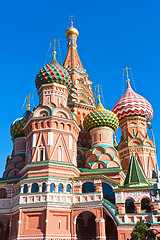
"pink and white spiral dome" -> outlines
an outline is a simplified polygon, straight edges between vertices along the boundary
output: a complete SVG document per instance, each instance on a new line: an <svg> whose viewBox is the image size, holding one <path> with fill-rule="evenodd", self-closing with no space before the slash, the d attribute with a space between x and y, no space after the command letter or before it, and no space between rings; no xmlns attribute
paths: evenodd
<svg viewBox="0 0 160 240"><path fill-rule="evenodd" d="M116 114L120 122L124 117L138 116L144 117L148 116L148 119L146 120L150 121L153 117L153 109L150 103L143 97L133 91L129 82L128 83L127 89L125 93L115 104L112 111Z"/></svg>

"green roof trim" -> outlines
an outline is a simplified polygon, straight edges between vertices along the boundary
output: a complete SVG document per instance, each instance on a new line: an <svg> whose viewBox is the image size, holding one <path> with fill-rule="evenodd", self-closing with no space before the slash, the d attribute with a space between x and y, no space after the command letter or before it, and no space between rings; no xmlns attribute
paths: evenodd
<svg viewBox="0 0 160 240"><path fill-rule="evenodd" d="M105 178L105 179L110 181L116 184L117 185L120 183L116 181L105 175L84 175L86 176L75 177L74 180L77 180L87 178L87 179L90 178L88 179L92 178L92 177L97 179L98 178Z"/></svg>
<svg viewBox="0 0 160 240"><path fill-rule="evenodd" d="M108 168L98 169L92 169L84 168L80 168L78 169L82 172L101 172L106 173L111 171L114 172L112 171L116 172L114 171L118 172L116 171L122 171L122 169L118 167L119 168L110 168L106 169ZM103 161L105 161L104 159Z"/></svg>
<svg viewBox="0 0 160 240"><path fill-rule="evenodd" d="M45 177L34 177L20 180L20 182L24 182L32 180L37 180L46 179L50 180L48 179L56 179L65 180L69 180L67 181L71 180L71 178L67 178L57 177L47 176L43 176Z"/></svg>

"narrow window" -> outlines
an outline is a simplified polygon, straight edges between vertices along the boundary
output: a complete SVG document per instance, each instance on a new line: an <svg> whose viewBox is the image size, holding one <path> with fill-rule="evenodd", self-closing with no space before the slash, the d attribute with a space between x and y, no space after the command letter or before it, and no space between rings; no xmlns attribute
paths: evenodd
<svg viewBox="0 0 160 240"><path fill-rule="evenodd" d="M135 136L135 129L132 129L133 137Z"/></svg>
<svg viewBox="0 0 160 240"><path fill-rule="evenodd" d="M49 104L50 100L50 96L47 96L47 104Z"/></svg>
<svg viewBox="0 0 160 240"><path fill-rule="evenodd" d="M58 191L59 193L63 193L63 184L61 182L58 187Z"/></svg>
<svg viewBox="0 0 160 240"><path fill-rule="evenodd" d="M43 183L42 186L42 192L46 192L47 186L46 188L46 183Z"/></svg>
<svg viewBox="0 0 160 240"><path fill-rule="evenodd" d="M99 141L101 141L101 134L99 134Z"/></svg>
<svg viewBox="0 0 160 240"><path fill-rule="evenodd" d="M52 183L50 185L50 192L54 192L55 190L55 185L56 184Z"/></svg>
<svg viewBox="0 0 160 240"><path fill-rule="evenodd" d="M28 185L26 184L24 184L23 193L27 193L28 191Z"/></svg>
<svg viewBox="0 0 160 240"><path fill-rule="evenodd" d="M100 169L100 163L98 163L98 169Z"/></svg>
<svg viewBox="0 0 160 240"><path fill-rule="evenodd" d="M58 225L59 229L61 229L61 220L59 220Z"/></svg>
<svg viewBox="0 0 160 240"><path fill-rule="evenodd" d="M41 149L40 152L40 161L43 161L43 149Z"/></svg>
<svg viewBox="0 0 160 240"><path fill-rule="evenodd" d="M71 193L71 185L69 184L67 184L67 193Z"/></svg>
<svg viewBox="0 0 160 240"><path fill-rule="evenodd" d="M60 98L58 96L57 101L57 105L61 104L60 103Z"/></svg>

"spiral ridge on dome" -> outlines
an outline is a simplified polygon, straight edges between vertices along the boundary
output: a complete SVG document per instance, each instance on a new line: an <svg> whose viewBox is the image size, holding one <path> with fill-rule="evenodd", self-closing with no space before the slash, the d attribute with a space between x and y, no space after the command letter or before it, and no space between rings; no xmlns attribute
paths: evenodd
<svg viewBox="0 0 160 240"><path fill-rule="evenodd" d="M126 117L135 116L139 116L144 117L148 116L148 121L150 121L153 117L153 109L151 105L145 98L138 94L133 91L129 82L128 81L127 89L125 93L115 104L112 111L115 113L120 121L124 118Z"/></svg>
<svg viewBox="0 0 160 240"><path fill-rule="evenodd" d="M61 66L59 64L55 58L53 58L50 63L43 67L39 72L36 77L35 83L38 90L40 88L42 84L57 83L64 85L70 88L71 88L71 84L72 82L70 76L66 70Z"/></svg>
<svg viewBox="0 0 160 240"><path fill-rule="evenodd" d="M107 126L111 128L115 131L117 130L119 125L119 121L115 113L111 111L105 109L99 99L97 106L96 105L96 109L93 110L84 118L83 125L86 132L89 132L92 128L102 126Z"/></svg>

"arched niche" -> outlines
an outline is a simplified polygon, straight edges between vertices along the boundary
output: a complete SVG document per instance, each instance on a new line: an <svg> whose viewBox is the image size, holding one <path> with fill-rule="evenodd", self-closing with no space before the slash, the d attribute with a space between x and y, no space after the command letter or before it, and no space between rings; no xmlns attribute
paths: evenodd
<svg viewBox="0 0 160 240"><path fill-rule="evenodd" d="M142 213L150 213L151 211L151 205L149 199L145 198L144 197L141 201L141 209Z"/></svg>
<svg viewBox="0 0 160 240"><path fill-rule="evenodd" d="M91 240L95 240L96 238L96 223L95 221L96 217L92 212L88 211L83 211L85 212L80 213L77 218L76 221L76 229L77 239L79 240L86 239Z"/></svg>
<svg viewBox="0 0 160 240"><path fill-rule="evenodd" d="M126 214L130 213L134 213L135 211L134 201L131 199L127 199L125 202L125 212Z"/></svg>

